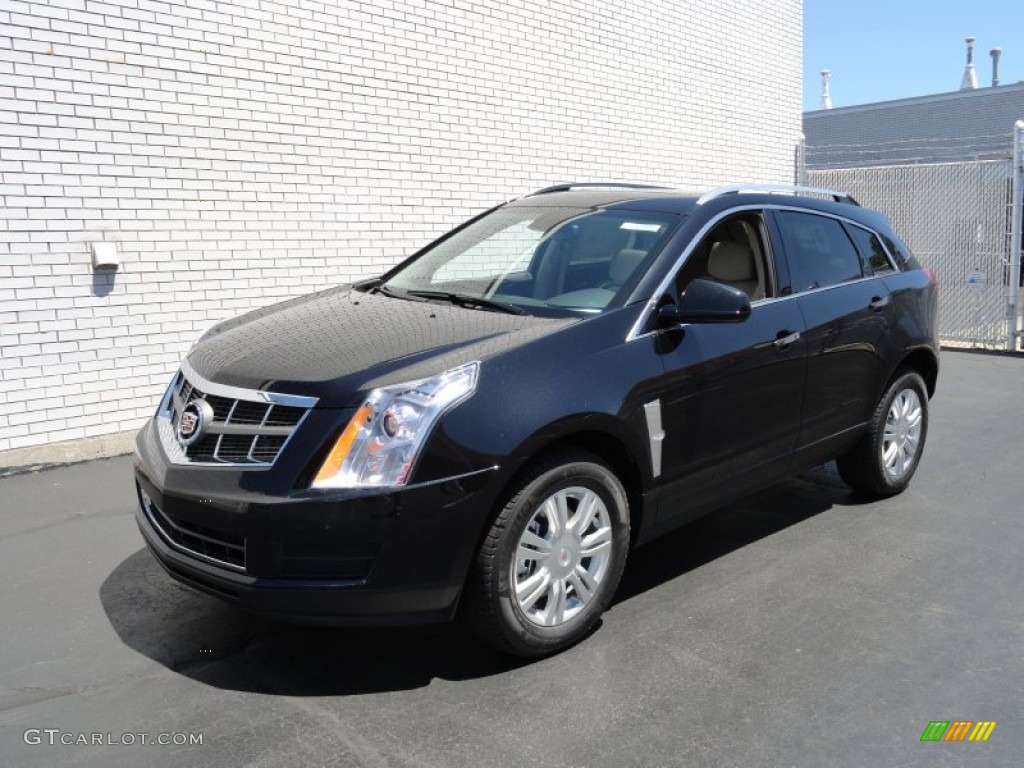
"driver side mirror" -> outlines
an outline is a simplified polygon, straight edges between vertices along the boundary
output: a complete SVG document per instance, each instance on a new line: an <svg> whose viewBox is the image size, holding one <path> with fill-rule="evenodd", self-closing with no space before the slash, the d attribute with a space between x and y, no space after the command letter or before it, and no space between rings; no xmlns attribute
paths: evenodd
<svg viewBox="0 0 1024 768"><path fill-rule="evenodd" d="M745 321L751 314L750 297L744 292L731 286L705 279L698 278L693 280L687 287L677 304L667 304L658 309L658 322L660 327L670 327L688 323L732 323Z"/></svg>

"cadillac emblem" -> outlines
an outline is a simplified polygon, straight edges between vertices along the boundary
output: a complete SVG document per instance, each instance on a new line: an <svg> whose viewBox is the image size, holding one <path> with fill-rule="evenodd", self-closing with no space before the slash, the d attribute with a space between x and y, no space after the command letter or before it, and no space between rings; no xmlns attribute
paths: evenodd
<svg viewBox="0 0 1024 768"><path fill-rule="evenodd" d="M176 429L176 438L182 446L187 447L202 438L208 426L214 420L214 413L212 408L205 400L195 399L188 403L182 411Z"/></svg>

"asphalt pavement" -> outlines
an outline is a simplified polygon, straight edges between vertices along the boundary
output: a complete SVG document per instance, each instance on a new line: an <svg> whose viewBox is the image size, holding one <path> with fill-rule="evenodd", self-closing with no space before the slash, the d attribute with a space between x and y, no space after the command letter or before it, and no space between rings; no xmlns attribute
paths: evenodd
<svg viewBox="0 0 1024 768"><path fill-rule="evenodd" d="M898 498L868 503L855 497L826 466L708 516L632 553L618 598L595 634L563 654L530 664L503 658L454 626L375 631L294 627L255 618L171 581L146 551L135 525L130 456L0 478L0 766L387 766L391 767L570 766L1020 766L1024 754L1024 358L945 351L923 463L910 489ZM921 742L930 721L997 721L987 742ZM149 743L198 739L202 744Z"/></svg>

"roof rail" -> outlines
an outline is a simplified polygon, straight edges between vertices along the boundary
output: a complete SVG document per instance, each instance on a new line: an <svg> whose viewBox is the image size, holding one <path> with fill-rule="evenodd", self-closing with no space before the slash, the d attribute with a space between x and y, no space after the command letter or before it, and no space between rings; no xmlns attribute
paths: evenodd
<svg viewBox="0 0 1024 768"><path fill-rule="evenodd" d="M557 192L570 191L576 189L627 189L650 190L668 190L673 189L670 187L627 183L607 182L586 182L582 183L567 183L559 184L540 189L526 196L534 196Z"/></svg>
<svg viewBox="0 0 1024 768"><path fill-rule="evenodd" d="M755 184L747 185L732 185L719 187L708 192L698 199L697 205L701 205L719 197L729 194L737 194L745 192L767 194L817 194L829 196L836 202L842 202L859 206L858 202L848 194L834 190L796 185Z"/></svg>

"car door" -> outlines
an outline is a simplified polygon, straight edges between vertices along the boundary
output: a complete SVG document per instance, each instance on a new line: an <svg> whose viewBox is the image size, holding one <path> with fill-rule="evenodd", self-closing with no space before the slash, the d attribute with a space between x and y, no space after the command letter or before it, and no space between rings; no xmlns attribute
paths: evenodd
<svg viewBox="0 0 1024 768"><path fill-rule="evenodd" d="M741 323L684 325L678 332L662 332L664 375L659 399L664 437L662 441L663 483L658 515L659 523L681 520L781 475L789 468L799 429L805 360L802 317L795 301L777 296L775 266L761 211L746 211L721 220L689 255L676 277L675 290L679 296L694 278L701 277L738 286L753 297L750 317ZM716 268L713 254L721 250L739 251L748 246L757 261L751 275L735 265L725 270Z"/></svg>
<svg viewBox="0 0 1024 768"><path fill-rule="evenodd" d="M782 288L795 296L806 326L807 356L807 377L797 458L802 464L832 457L859 436L859 429L871 417L886 370L884 350L893 315L889 290L880 276L874 275L868 255L863 256L854 241L861 228L822 213L782 209L773 213L781 237L790 283Z"/></svg>

